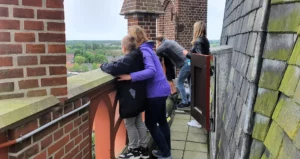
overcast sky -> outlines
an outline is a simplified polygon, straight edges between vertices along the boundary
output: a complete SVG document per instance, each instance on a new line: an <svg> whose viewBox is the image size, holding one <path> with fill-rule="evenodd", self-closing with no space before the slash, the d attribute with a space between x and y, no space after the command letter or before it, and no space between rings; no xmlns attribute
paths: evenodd
<svg viewBox="0 0 300 159"><path fill-rule="evenodd" d="M127 32L127 22L124 16L120 16L119 13L121 9L123 0L64 0L65 8L66 32L67 40L120 40ZM223 20L223 15L225 3L225 0L208 0L208 38L211 40L216 40L220 39L221 31Z"/></svg>

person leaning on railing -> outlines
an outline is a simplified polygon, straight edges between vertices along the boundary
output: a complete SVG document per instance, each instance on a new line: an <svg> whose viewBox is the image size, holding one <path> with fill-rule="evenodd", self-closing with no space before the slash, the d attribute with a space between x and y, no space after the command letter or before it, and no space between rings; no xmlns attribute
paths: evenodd
<svg viewBox="0 0 300 159"><path fill-rule="evenodd" d="M156 153L153 155L158 156L158 159L172 159L171 154L171 149L170 128L167 121L166 116L166 102L167 98L170 94L170 87L167 80L165 76L160 62L158 57L154 51L154 43L149 41L145 32L140 26L131 26L128 31L131 36L135 37L137 46L139 47L143 55L143 60L145 68L144 70L138 72L132 73L129 75L124 75L120 76L120 80L142 81L145 80L147 81L147 103L145 113L145 123L149 131L153 138L161 153ZM159 126L156 126L158 122Z"/></svg>
<svg viewBox="0 0 300 159"><path fill-rule="evenodd" d="M208 39L207 39L206 25L203 21L199 21L194 24L194 28L193 39L191 43L193 46L190 50L190 52L186 54L186 57L189 59L191 59L191 53L207 55L210 55L210 44ZM199 128L203 127L195 120L192 120L187 124L190 126ZM212 68L211 70L211 76L212 74Z"/></svg>

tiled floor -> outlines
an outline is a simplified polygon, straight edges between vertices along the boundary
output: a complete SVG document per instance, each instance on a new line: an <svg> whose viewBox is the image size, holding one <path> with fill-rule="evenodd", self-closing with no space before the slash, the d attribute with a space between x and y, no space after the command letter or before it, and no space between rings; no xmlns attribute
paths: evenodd
<svg viewBox="0 0 300 159"><path fill-rule="evenodd" d="M174 118L173 122L171 126L172 154L173 159L208 159L207 137L206 133L204 129L200 129L189 127L188 128L187 122L191 119L190 115L186 114L176 114Z"/></svg>

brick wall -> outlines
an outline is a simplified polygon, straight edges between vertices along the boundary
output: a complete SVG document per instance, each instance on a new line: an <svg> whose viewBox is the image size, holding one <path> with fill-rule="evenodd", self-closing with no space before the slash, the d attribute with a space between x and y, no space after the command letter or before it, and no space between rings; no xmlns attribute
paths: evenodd
<svg viewBox="0 0 300 159"><path fill-rule="evenodd" d="M164 4L165 5L164 8L165 14L159 15L161 16L157 19L158 25L158 34L160 34L164 36L168 39L173 40L175 40L176 32L175 34L176 17L176 13L177 7L173 5L174 4L169 1Z"/></svg>
<svg viewBox="0 0 300 159"><path fill-rule="evenodd" d="M130 13L137 13L135 12L143 13L147 12L148 13L161 13L163 12L159 0L147 0L147 2L144 1L146 0L124 0L123 5L121 11L121 13L122 15Z"/></svg>
<svg viewBox="0 0 300 159"><path fill-rule="evenodd" d="M68 117L38 133L22 142L9 147L9 159L44 159L48 158L55 159L89 159L91 156L90 151L91 149L90 144L91 142L89 126L89 114L88 107ZM9 140L15 139L24 135L27 133L32 131L39 127L44 125L53 120L79 107L87 101L83 99L80 99L76 101L65 105L65 106L56 108L51 111L41 115L35 119L25 123L19 124L15 127L10 129L6 132Z"/></svg>
<svg viewBox="0 0 300 159"><path fill-rule="evenodd" d="M66 83L67 85L66 71L65 28L64 17L63 0L1 0L0 3L0 99L16 98L23 97L31 97L53 95L63 99L67 94Z"/></svg>
<svg viewBox="0 0 300 159"><path fill-rule="evenodd" d="M150 14L144 13L142 14L136 14L126 15L126 17L124 18L128 19L128 26L138 25L145 29L146 32L149 39L150 40L154 40L154 39L156 36L156 20L158 16L155 14Z"/></svg>

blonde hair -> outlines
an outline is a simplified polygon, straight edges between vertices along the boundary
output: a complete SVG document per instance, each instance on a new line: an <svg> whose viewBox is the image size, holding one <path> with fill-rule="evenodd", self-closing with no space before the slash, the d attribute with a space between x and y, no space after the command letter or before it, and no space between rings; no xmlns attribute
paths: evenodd
<svg viewBox="0 0 300 159"><path fill-rule="evenodd" d="M202 21L197 21L194 25L193 39L191 43L193 44L191 45L194 45L196 40L200 37L206 37L206 24Z"/></svg>
<svg viewBox="0 0 300 159"><path fill-rule="evenodd" d="M130 26L128 30L129 35L135 38L136 46L138 47L144 43L144 42L148 41L148 38L146 33L144 29L137 25L133 25L135 26Z"/></svg>

